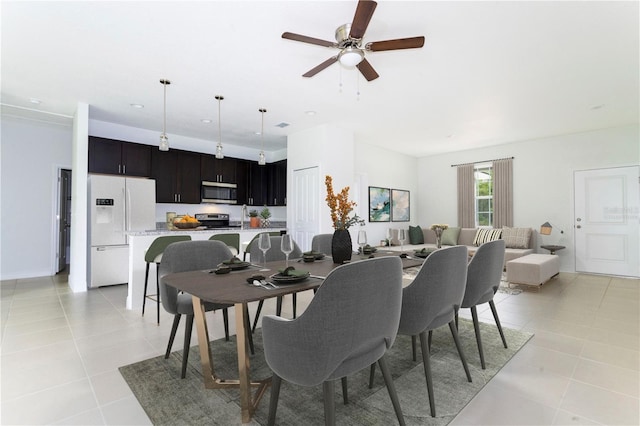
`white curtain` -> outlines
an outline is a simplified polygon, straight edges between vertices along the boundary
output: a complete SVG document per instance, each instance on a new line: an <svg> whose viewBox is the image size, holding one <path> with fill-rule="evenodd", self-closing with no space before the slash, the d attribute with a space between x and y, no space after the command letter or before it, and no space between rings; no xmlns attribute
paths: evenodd
<svg viewBox="0 0 640 426"><path fill-rule="evenodd" d="M513 184L512 180L513 168L513 159L501 159L493 161L493 172L494 192L493 196L494 202L493 228L513 227Z"/></svg>
<svg viewBox="0 0 640 426"><path fill-rule="evenodd" d="M458 226L466 228L475 228L475 191L474 168L474 164L465 164L457 166L458 205Z"/></svg>

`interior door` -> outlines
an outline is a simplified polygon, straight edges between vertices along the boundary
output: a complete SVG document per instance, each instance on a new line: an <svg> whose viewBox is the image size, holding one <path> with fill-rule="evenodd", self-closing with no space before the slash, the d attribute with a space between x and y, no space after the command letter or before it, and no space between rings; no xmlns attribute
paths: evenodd
<svg viewBox="0 0 640 426"><path fill-rule="evenodd" d="M311 249L311 241L314 235L318 234L320 225L319 216L320 209L319 204L320 198L319 194L320 188L319 168L317 167L293 170L293 210L294 214L293 223L293 237L303 251L307 251Z"/></svg>
<svg viewBox="0 0 640 426"><path fill-rule="evenodd" d="M59 194L58 231L58 251L57 249L58 264L56 274L65 270L69 259L71 224L71 170L65 169L60 170L58 194Z"/></svg>
<svg viewBox="0 0 640 426"><path fill-rule="evenodd" d="M575 203L575 239L576 271L582 272L639 277L640 273L640 231L639 220L640 198L640 166L582 171L576 171L574 175Z"/></svg>

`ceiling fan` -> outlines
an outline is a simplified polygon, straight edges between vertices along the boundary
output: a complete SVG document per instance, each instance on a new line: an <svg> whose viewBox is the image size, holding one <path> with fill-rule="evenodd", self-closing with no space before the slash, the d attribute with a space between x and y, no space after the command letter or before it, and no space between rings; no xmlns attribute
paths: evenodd
<svg viewBox="0 0 640 426"><path fill-rule="evenodd" d="M380 77L365 57L365 51L375 52L379 51L418 48L423 47L425 36L370 42L362 46L362 40L377 5L376 1L368 0L359 0L352 23L345 24L337 28L335 32L336 42L333 42L288 32L282 33L282 38L333 48L341 49L339 53L313 68L304 74L303 77L311 77L338 61L345 66L356 66L367 80L371 81Z"/></svg>

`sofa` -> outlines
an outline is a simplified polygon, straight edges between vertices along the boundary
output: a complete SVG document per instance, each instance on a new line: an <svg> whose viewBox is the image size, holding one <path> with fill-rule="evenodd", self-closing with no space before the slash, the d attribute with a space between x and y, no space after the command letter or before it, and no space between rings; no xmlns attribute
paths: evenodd
<svg viewBox="0 0 640 426"><path fill-rule="evenodd" d="M504 239L506 243L504 267L508 261L531 254L536 253L537 233L533 228L500 228L496 229L488 228L467 228L451 227L444 231L442 238L442 246L463 245L467 247L470 255L474 254L477 248L483 242L498 238ZM429 227L423 228L410 226L407 230L407 239L402 248L407 251L436 248L436 234ZM387 248L396 251L401 251L400 242L397 237L399 229L393 229L392 246Z"/></svg>

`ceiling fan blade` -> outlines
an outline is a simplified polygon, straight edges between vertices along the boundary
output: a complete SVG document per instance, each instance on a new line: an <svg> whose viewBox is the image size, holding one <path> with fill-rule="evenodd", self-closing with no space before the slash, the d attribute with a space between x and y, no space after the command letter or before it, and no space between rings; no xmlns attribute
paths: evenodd
<svg viewBox="0 0 640 426"><path fill-rule="evenodd" d="M303 73L303 77L311 77L328 67L334 63L337 62L338 58L337 56L334 56L325 61L317 66L313 68L304 74Z"/></svg>
<svg viewBox="0 0 640 426"><path fill-rule="evenodd" d="M352 22L349 37L357 39L361 39L364 35L367 28L377 5L376 1L368 0L359 0L354 17Z"/></svg>
<svg viewBox="0 0 640 426"><path fill-rule="evenodd" d="M282 34L282 38L297 41L328 47L337 47L336 43L328 41L315 38L289 32L285 32Z"/></svg>
<svg viewBox="0 0 640 426"><path fill-rule="evenodd" d="M416 48L420 48L424 46L425 38L424 36L416 37L372 42L366 44L364 49L371 51L381 51L394 50Z"/></svg>
<svg viewBox="0 0 640 426"><path fill-rule="evenodd" d="M374 70L370 63L365 59L363 59L356 67L359 69L362 74L367 80L367 81L371 81L379 77L378 73Z"/></svg>

